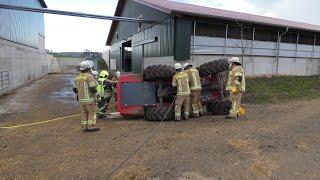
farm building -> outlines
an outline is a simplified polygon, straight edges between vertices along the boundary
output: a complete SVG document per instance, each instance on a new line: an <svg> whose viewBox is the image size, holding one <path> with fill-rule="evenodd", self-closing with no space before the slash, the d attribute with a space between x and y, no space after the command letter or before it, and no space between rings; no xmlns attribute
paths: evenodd
<svg viewBox="0 0 320 180"><path fill-rule="evenodd" d="M49 59L49 55L46 54L45 44L44 15L40 13L35 13L13 10L0 9L0 87L0 95L8 91L19 87L48 73L50 63ZM0 3L8 5L22 6L36 8L48 8L44 0L24 0L20 1L14 0L2 0Z"/></svg>
<svg viewBox="0 0 320 180"><path fill-rule="evenodd" d="M242 58L245 70L248 76L273 75L312 75L319 74L320 42L320 26L304 23L248 14L193 5L164 0L119 0L114 16L119 16L135 18L140 18L148 20L154 20L154 24L122 22L113 21L110 30L106 44L110 46L110 56L109 63L111 68L124 71L141 72L147 66L157 64L173 64L176 62L188 62L198 66L206 62L225 57L238 56Z"/></svg>

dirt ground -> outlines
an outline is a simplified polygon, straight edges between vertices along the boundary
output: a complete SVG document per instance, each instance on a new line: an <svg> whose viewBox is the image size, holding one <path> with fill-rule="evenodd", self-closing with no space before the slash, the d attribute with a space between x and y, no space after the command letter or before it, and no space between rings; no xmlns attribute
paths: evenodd
<svg viewBox="0 0 320 180"><path fill-rule="evenodd" d="M277 105L253 106L247 106L248 113L246 119L236 120L225 120L224 117L208 116L181 122L166 122L160 126L157 132L144 147L117 172L111 179L196 179L204 180L209 179L318 179L320 175L320 114L319 110L320 100L300 101ZM102 120L98 122L101 131L94 133L85 133L81 131L79 117L37 125L12 129L0 129L0 179L104 179L111 170L118 164L147 137L150 132L159 123L145 121L141 119L128 119ZM9 126L62 117L79 113L78 105L74 98L71 84L73 75L57 75L50 75L27 86L10 95L0 98L0 126Z"/></svg>

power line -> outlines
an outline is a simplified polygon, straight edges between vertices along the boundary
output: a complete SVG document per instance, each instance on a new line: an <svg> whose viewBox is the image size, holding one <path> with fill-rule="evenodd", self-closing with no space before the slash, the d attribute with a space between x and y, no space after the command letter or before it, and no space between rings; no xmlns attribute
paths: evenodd
<svg viewBox="0 0 320 180"><path fill-rule="evenodd" d="M151 20L146 20L142 19L125 17L113 16L109 16L101 15L91 14L76 12L64 11L60 10L56 10L40 8L34 8L19 6L8 5L4 4L0 4L0 9L16 10L21 11L33 12L40 13L52 14L61 15L78 17L89 18L106 20L123 21L129 22L148 23L155 23L155 21Z"/></svg>

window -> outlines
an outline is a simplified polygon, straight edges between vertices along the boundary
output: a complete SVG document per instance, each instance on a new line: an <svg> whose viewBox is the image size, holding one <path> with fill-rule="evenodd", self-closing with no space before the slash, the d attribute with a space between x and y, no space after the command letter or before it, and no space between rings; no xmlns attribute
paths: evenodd
<svg viewBox="0 0 320 180"><path fill-rule="evenodd" d="M314 35L312 35L300 34L299 37L299 44L312 45L314 44Z"/></svg>
<svg viewBox="0 0 320 180"><path fill-rule="evenodd" d="M320 46L320 35L317 35L316 38L316 45L319 46Z"/></svg>
<svg viewBox="0 0 320 180"><path fill-rule="evenodd" d="M253 28L249 27L243 26L241 30L241 26L229 26L228 29L228 38L235 39L252 40L253 36Z"/></svg>
<svg viewBox="0 0 320 180"><path fill-rule="evenodd" d="M260 29L256 29L255 32L255 40L262 41L266 41L277 42L278 36L278 32L270 30Z"/></svg>
<svg viewBox="0 0 320 180"><path fill-rule="evenodd" d="M214 27L214 33L215 37L218 37L225 38L226 34L226 25L221 25L215 24Z"/></svg>
<svg viewBox="0 0 320 180"><path fill-rule="evenodd" d="M224 25L215 24L205 23L196 22L196 36L200 36L215 37L220 37L225 38L225 34L226 26Z"/></svg>
<svg viewBox="0 0 320 180"><path fill-rule="evenodd" d="M228 29L228 38L235 39L241 39L241 27L235 26L229 26Z"/></svg>
<svg viewBox="0 0 320 180"><path fill-rule="evenodd" d="M141 31L142 29L142 24L143 23L139 22L138 23L137 31ZM142 15L141 14L138 18L138 19L142 19Z"/></svg>
<svg viewBox="0 0 320 180"><path fill-rule="evenodd" d="M201 36L214 37L214 29L212 24L206 23L200 23L196 22L196 36Z"/></svg>
<svg viewBox="0 0 320 180"><path fill-rule="evenodd" d="M297 41L297 33L287 33L281 37L281 42L286 43L291 43L295 44Z"/></svg>

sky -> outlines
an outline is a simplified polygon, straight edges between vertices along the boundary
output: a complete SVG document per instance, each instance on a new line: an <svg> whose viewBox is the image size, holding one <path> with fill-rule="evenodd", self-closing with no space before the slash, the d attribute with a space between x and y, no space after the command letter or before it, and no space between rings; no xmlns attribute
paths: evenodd
<svg viewBox="0 0 320 180"><path fill-rule="evenodd" d="M46 48L55 52L75 51L80 52L84 51L86 49L101 52L107 49L105 45L111 23L111 21L82 18L45 14ZM174 0L176 1L228 10L273 17L298 21L320 25L320 20L318 11L318 7L320 7L320 1L318 0L265 0ZM53 9L103 15L113 16L118 0L46 0L49 9Z"/></svg>

